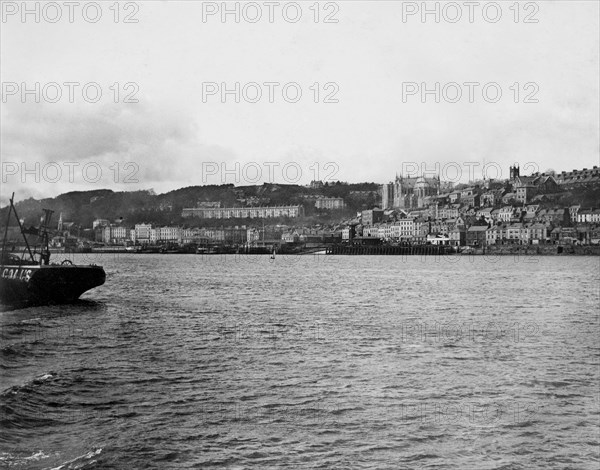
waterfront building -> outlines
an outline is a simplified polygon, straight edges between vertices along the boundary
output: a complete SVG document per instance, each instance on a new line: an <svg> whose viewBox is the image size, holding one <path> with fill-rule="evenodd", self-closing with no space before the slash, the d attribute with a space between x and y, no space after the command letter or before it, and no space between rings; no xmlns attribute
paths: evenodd
<svg viewBox="0 0 600 470"><path fill-rule="evenodd" d="M458 225L450 231L449 234L450 244L453 246L466 246L466 231L465 227L461 225Z"/></svg>
<svg viewBox="0 0 600 470"><path fill-rule="evenodd" d="M537 243L546 241L548 237L548 228L545 224L537 223L529 226L528 229L528 238L530 242Z"/></svg>
<svg viewBox="0 0 600 470"><path fill-rule="evenodd" d="M401 234L401 225L399 222L395 221L396 222L391 223L389 229L389 235L390 239L396 241L400 240Z"/></svg>
<svg viewBox="0 0 600 470"><path fill-rule="evenodd" d="M406 219L401 219L396 222L399 228L399 232L398 240L408 240L413 238L415 229L415 224L414 219L410 218L404 218Z"/></svg>
<svg viewBox="0 0 600 470"><path fill-rule="evenodd" d="M134 242L140 243L142 244L151 242L151 234L152 226L149 224L136 224L134 227L134 232L132 240ZM155 233L154 236L155 238Z"/></svg>
<svg viewBox="0 0 600 470"><path fill-rule="evenodd" d="M103 227L102 231L103 233L102 239L101 241L107 244L122 244L128 239L129 231L126 227L115 225L108 225Z"/></svg>
<svg viewBox="0 0 600 470"><path fill-rule="evenodd" d="M378 238L379 236L379 224L374 224L376 225L363 226L363 237L373 237ZM344 239L345 236L343 232L342 238Z"/></svg>
<svg viewBox="0 0 600 470"><path fill-rule="evenodd" d="M297 243L299 240L299 235L297 230L292 230L285 232L282 234L281 239L282 243L292 244L293 243Z"/></svg>
<svg viewBox="0 0 600 470"><path fill-rule="evenodd" d="M486 233L489 227L485 226L470 226L466 233L466 244L473 247L476 246L481 247L485 245L486 239Z"/></svg>
<svg viewBox="0 0 600 470"><path fill-rule="evenodd" d="M163 242L174 242L181 243L181 229L178 227L170 227L166 226L162 227L156 229L156 240Z"/></svg>
<svg viewBox="0 0 600 470"><path fill-rule="evenodd" d="M430 222L430 233L440 235L447 236L449 232L449 227L447 222L437 219L435 220Z"/></svg>
<svg viewBox="0 0 600 470"><path fill-rule="evenodd" d="M430 234L431 235L427 235L427 243L429 243L433 245L450 245L450 238L447 236L434 235Z"/></svg>
<svg viewBox="0 0 600 470"><path fill-rule="evenodd" d="M429 234L430 230L429 222L421 219L414 221L414 227L412 237L413 243L425 243Z"/></svg>
<svg viewBox="0 0 600 470"><path fill-rule="evenodd" d="M199 245L204 245L208 242L207 238L202 236L199 228L184 228L180 230L181 236L181 243L188 244L195 243Z"/></svg>
<svg viewBox="0 0 600 470"><path fill-rule="evenodd" d="M521 238L522 225L517 223L513 223L506 227L506 238L509 243L514 244L520 244L522 236Z"/></svg>
<svg viewBox="0 0 600 470"><path fill-rule="evenodd" d="M486 245L494 245L498 243L502 240L501 232L501 228L498 226L492 226L486 230Z"/></svg>
<svg viewBox="0 0 600 470"><path fill-rule="evenodd" d="M351 227L347 226L346 226L342 228L341 233L341 237L343 242L349 242L351 239ZM370 231L371 228L372 227L368 227Z"/></svg>

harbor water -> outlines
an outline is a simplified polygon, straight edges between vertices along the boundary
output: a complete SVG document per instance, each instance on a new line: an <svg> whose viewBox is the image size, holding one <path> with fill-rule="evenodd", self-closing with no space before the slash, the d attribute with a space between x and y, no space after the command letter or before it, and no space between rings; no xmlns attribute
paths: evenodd
<svg viewBox="0 0 600 470"><path fill-rule="evenodd" d="M74 262L102 264L108 276L105 285L86 293L76 305L19 308L3 306L0 315L0 468L120 469L155 468L305 469L595 469L599 467L600 261L599 257L473 256L276 256L121 254L69 255Z"/></svg>

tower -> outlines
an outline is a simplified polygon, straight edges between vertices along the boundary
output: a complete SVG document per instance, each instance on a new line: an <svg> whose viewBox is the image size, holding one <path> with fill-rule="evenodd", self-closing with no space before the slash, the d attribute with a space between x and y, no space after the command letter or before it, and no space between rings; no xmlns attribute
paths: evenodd
<svg viewBox="0 0 600 470"><path fill-rule="evenodd" d="M396 177L393 186L393 208L404 208L404 195L402 189L402 176L398 176L396 173Z"/></svg>
<svg viewBox="0 0 600 470"><path fill-rule="evenodd" d="M390 183L382 185L382 209L391 209L394 205L394 183Z"/></svg>
<svg viewBox="0 0 600 470"><path fill-rule="evenodd" d="M519 166L515 163L515 166L511 166L510 169L510 180L513 181L519 177L520 175L520 170Z"/></svg>

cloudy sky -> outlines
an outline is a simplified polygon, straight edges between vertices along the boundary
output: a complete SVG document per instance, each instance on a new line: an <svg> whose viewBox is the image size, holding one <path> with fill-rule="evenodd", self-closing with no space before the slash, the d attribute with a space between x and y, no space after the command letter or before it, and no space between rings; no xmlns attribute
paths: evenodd
<svg viewBox="0 0 600 470"><path fill-rule="evenodd" d="M422 2L382 1L297 2L227 2L225 17L222 2L179 1L93 2L31 2L26 5L3 1L1 31L1 114L2 204L13 190L18 198L54 196L69 190L110 188L115 190L154 189L157 193L192 185L229 183L296 182L305 184L314 179L387 182L398 172L440 171L442 178L468 181L470 167L477 178L485 164L487 177L506 176L513 161L530 170L568 170L599 165L599 2L590 1L497 2L479 2L471 8L463 2L428 2L425 17Z"/></svg>

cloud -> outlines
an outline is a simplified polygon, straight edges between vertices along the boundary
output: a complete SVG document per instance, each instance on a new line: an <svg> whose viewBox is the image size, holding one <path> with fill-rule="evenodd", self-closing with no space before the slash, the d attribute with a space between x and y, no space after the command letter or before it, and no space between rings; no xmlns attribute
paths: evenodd
<svg viewBox="0 0 600 470"><path fill-rule="evenodd" d="M201 159L233 160L236 156L226 148L202 143L200 133L191 116L184 107L175 111L172 107L156 104L113 104L86 106L60 106L44 103L8 104L3 110L1 127L3 171L10 167L12 173L16 164L19 168L17 174L3 174L2 202L19 185L18 191L23 197L58 194L65 191L107 188L118 190L153 188L160 191L187 184L200 184L200 178L194 178ZM101 168L102 177L96 182L96 169ZM57 178L56 166L62 170L61 177ZM82 172L86 165L90 168L87 173ZM77 162L76 167L69 162Z"/></svg>

